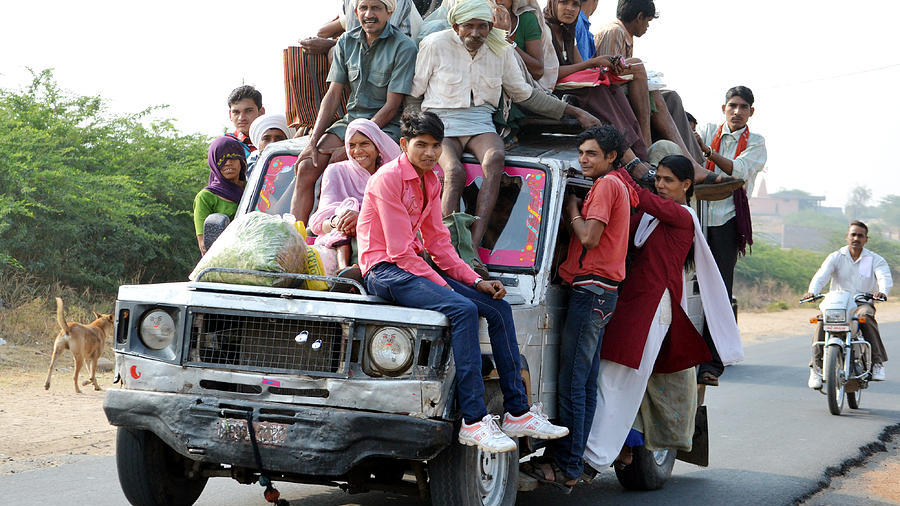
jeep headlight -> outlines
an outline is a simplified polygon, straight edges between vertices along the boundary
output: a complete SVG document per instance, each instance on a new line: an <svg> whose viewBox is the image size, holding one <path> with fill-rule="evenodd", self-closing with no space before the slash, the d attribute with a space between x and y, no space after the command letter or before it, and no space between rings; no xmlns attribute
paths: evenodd
<svg viewBox="0 0 900 506"><path fill-rule="evenodd" d="M396 327L387 326L377 329L370 339L368 349L368 354L372 364L379 372L389 376L395 376L401 374L407 370L411 364L413 359L414 343L412 335L406 330Z"/></svg>
<svg viewBox="0 0 900 506"><path fill-rule="evenodd" d="M825 311L825 323L844 323L846 320L846 311L837 309L830 309Z"/></svg>
<svg viewBox="0 0 900 506"><path fill-rule="evenodd" d="M145 314L142 319L139 328L139 335L143 343L149 348L155 350L160 350L165 348L171 344L176 334L174 320L166 311L159 309L155 309Z"/></svg>

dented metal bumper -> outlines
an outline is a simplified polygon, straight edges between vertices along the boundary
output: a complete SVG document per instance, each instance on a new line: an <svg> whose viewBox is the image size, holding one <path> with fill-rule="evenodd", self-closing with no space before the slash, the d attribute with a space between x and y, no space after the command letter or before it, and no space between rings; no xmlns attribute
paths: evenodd
<svg viewBox="0 0 900 506"><path fill-rule="evenodd" d="M205 462L252 468L256 467L246 423L249 414L254 421L263 463L267 471L326 477L339 477L367 458L382 457L401 459L427 460L434 457L452 441L453 429L451 422L418 418L406 415L369 412L327 407L288 405L277 403L230 399L226 401L214 396L129 390L108 390L104 403L104 410L111 425L151 431L177 452L189 458Z"/></svg>

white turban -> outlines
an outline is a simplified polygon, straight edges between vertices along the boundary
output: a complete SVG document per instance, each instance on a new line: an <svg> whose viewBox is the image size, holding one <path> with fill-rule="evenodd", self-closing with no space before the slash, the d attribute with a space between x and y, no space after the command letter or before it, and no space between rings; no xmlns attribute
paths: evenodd
<svg viewBox="0 0 900 506"><path fill-rule="evenodd" d="M391 13L396 10L397 0L380 0L386 7L387 12ZM354 11L359 0L350 0L349 4L350 8L349 11Z"/></svg>
<svg viewBox="0 0 900 506"><path fill-rule="evenodd" d="M493 11L487 0L458 0L448 12L448 21L450 25L462 24L469 20L476 19L493 23ZM501 55L505 49L509 45L506 41L506 32L492 27L484 43L496 54Z"/></svg>
<svg viewBox="0 0 900 506"><path fill-rule="evenodd" d="M254 146L259 146L262 138L266 131L273 129L278 129L285 133L288 139L292 138L296 130L288 127L284 114L266 114L257 117L250 126L249 136Z"/></svg>

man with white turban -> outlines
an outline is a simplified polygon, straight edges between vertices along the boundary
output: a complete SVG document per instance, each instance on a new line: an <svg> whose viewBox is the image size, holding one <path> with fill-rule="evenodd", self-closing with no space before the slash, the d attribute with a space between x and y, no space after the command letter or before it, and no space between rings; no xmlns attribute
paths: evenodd
<svg viewBox="0 0 900 506"><path fill-rule="evenodd" d="M248 178L254 167L260 153L262 153L267 145L271 143L285 140L293 137L295 133L295 129L288 127L286 117L282 114L265 114L257 117L252 123L249 130L249 136L251 141L258 149L249 155L247 159L248 166L247 173Z"/></svg>
<svg viewBox="0 0 900 506"><path fill-rule="evenodd" d="M347 158L344 148L344 137L348 123L359 118L369 119L394 139L399 139L400 131L399 118L404 97L410 92L416 57L416 46L413 41L388 22L397 0L356 0L355 12L360 25L342 35L336 44L331 67L327 80L329 87L320 106L309 142L301 153L295 166L295 188L290 211L298 220L307 222L315 200L314 187L327 165ZM347 114L335 123L334 118L344 93L348 89Z"/></svg>
<svg viewBox="0 0 900 506"><path fill-rule="evenodd" d="M535 88L526 81L512 46L506 42L505 32L492 26L493 11L487 0L459 0L448 10L448 21L452 28L429 35L421 41L411 93L411 97L424 97L420 108L435 113L443 121L446 130L439 163L444 173L442 212L446 217L457 210L467 177L460 158L464 150L473 153L481 164L484 177L478 196L474 214L479 218L472 226L473 245L478 246L485 232L486 223L495 205L505 158L504 143L494 127L492 116L498 105L503 91L513 101L536 113L555 119L569 113L587 128L600 123L595 117Z"/></svg>

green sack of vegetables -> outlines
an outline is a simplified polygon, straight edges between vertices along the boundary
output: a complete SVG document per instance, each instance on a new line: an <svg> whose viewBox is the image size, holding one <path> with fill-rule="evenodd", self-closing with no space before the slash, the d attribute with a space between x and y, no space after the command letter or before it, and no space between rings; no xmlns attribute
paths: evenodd
<svg viewBox="0 0 900 506"><path fill-rule="evenodd" d="M255 211L239 217L227 227L196 266L189 278L193 281L204 268L219 267L280 273L307 273L307 259L306 242L296 228L294 218L290 215L278 216ZM210 272L197 281L270 286L299 286L301 282L284 278L277 278L222 272Z"/></svg>

